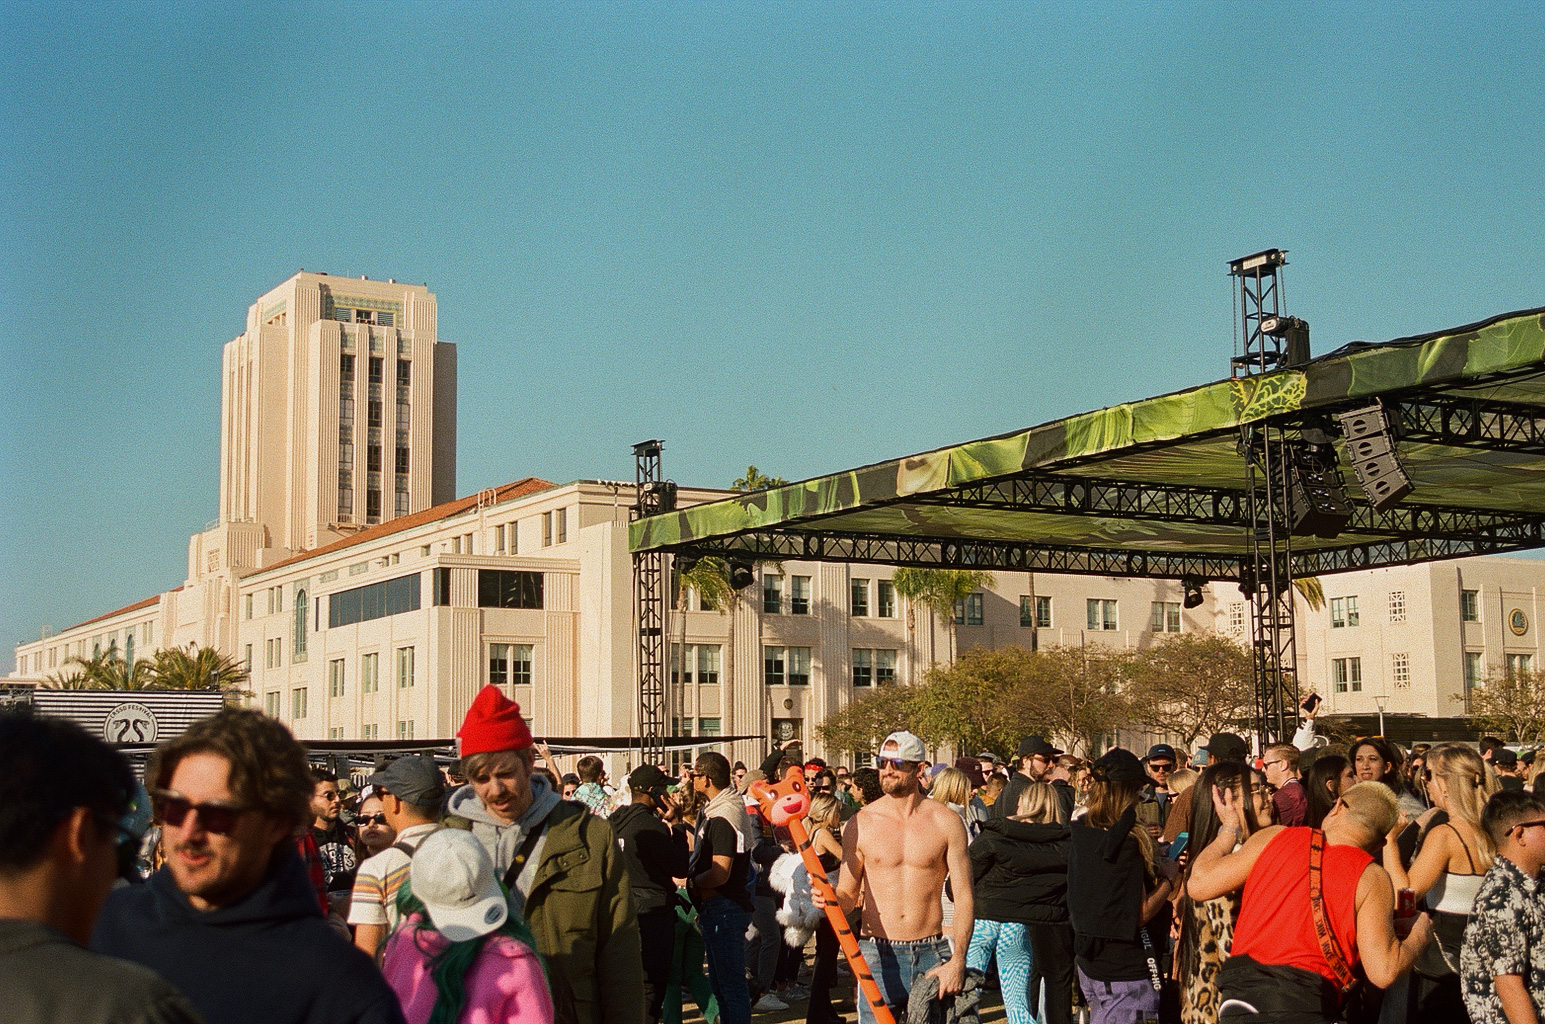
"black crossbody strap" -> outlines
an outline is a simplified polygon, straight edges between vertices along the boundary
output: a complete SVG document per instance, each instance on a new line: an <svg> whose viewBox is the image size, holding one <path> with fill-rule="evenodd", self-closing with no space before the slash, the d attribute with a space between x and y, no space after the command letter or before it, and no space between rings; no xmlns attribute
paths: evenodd
<svg viewBox="0 0 1545 1024"><path fill-rule="evenodd" d="M1309 893L1315 931L1323 955L1336 978L1337 984L1343 996L1349 993L1355 982L1355 976L1334 934L1324 905L1321 873L1325 842L1324 832L1317 829L1311 831L1309 867Z"/></svg>
<svg viewBox="0 0 1545 1024"><path fill-rule="evenodd" d="M504 877L504 885L507 890L514 890L516 881L547 826L545 821L530 831L516 853Z"/></svg>

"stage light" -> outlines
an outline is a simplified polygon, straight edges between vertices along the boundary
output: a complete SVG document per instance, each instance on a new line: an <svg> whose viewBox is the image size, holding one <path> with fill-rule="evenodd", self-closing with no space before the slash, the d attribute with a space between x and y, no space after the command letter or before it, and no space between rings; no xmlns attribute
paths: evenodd
<svg viewBox="0 0 1545 1024"><path fill-rule="evenodd" d="M729 562L729 568L730 572L729 581L733 589L741 590L755 582L754 566L750 561L736 559Z"/></svg>
<svg viewBox="0 0 1545 1024"><path fill-rule="evenodd" d="M1262 318L1260 326L1262 333L1283 340L1282 365L1290 367L1301 366L1310 361L1309 324L1298 317L1276 315Z"/></svg>
<svg viewBox="0 0 1545 1024"><path fill-rule="evenodd" d="M1202 585L1204 581L1198 577L1186 577L1182 579L1183 595L1183 608L1192 609L1200 606L1204 600L1201 590Z"/></svg>

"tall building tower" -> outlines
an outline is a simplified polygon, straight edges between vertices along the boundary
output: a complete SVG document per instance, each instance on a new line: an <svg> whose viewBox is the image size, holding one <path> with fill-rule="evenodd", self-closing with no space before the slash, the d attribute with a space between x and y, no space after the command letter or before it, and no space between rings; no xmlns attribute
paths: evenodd
<svg viewBox="0 0 1545 1024"><path fill-rule="evenodd" d="M301 272L259 299L249 310L246 331L224 347L220 498L220 524L259 527L258 547L290 553L313 549L364 527L406 515L455 497L456 354L454 345L438 343L436 299L426 287ZM258 562L232 556L232 567L256 566L271 560L260 555Z"/></svg>

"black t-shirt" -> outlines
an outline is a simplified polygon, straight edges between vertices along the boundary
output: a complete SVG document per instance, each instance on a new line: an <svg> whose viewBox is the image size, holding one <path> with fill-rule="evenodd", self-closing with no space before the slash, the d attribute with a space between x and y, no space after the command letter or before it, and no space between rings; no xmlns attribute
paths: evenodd
<svg viewBox="0 0 1545 1024"><path fill-rule="evenodd" d="M357 860L345 827L340 823L336 823L330 828L325 830L312 827L311 831L317 846L325 877L325 886L328 892L347 892L352 891L357 869Z"/></svg>
<svg viewBox="0 0 1545 1024"><path fill-rule="evenodd" d="M744 848L744 836L725 818L704 816L699 823L692 858L692 873L694 877L708 870L715 856L733 855L733 860L728 880L716 890L708 890L706 895L720 895L749 911L754 908L748 885L749 877L750 852Z"/></svg>

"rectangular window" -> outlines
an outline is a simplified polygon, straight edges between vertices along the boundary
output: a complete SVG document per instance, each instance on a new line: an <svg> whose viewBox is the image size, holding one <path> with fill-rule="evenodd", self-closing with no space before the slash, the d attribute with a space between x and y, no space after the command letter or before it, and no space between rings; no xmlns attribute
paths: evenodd
<svg viewBox="0 0 1545 1024"><path fill-rule="evenodd" d="M505 550L505 526L501 524L494 527L494 539L495 537L494 550L494 554L502 554Z"/></svg>
<svg viewBox="0 0 1545 1024"><path fill-rule="evenodd" d="M308 692L305 687L292 689L292 720L301 720L307 718L307 698Z"/></svg>
<svg viewBox="0 0 1545 1024"><path fill-rule="evenodd" d="M243 618L250 621L253 617L254 597L252 593L243 594Z"/></svg>
<svg viewBox="0 0 1545 1024"><path fill-rule="evenodd" d="M1479 590L1461 590L1461 617L1463 622L1479 622Z"/></svg>
<svg viewBox="0 0 1545 1024"><path fill-rule="evenodd" d="M512 570L496 570L484 569L478 571L478 606L485 608L506 608L543 609L543 574L539 572Z"/></svg>
<svg viewBox="0 0 1545 1024"><path fill-rule="evenodd" d="M691 646L684 647L679 644L672 644L671 682L676 685L691 684L694 664Z"/></svg>
<svg viewBox="0 0 1545 1024"><path fill-rule="evenodd" d="M770 575L763 576L763 612L767 614L782 614L782 601L783 579L781 575Z"/></svg>
<svg viewBox="0 0 1545 1024"><path fill-rule="evenodd" d="M399 688L412 688L414 684L414 655L415 649L411 647L397 648L396 654L397 658L397 676Z"/></svg>
<svg viewBox="0 0 1545 1024"><path fill-rule="evenodd" d="M873 652L868 649L852 649L852 686L857 687L869 687L873 685Z"/></svg>
<svg viewBox="0 0 1545 1024"><path fill-rule="evenodd" d="M865 617L869 615L869 579L853 578L850 584L851 597L850 602L850 612L853 617Z"/></svg>
<svg viewBox="0 0 1545 1024"><path fill-rule="evenodd" d="M409 575L337 593L329 596L329 629L420 609L421 585L419 573Z"/></svg>
<svg viewBox="0 0 1545 1024"><path fill-rule="evenodd" d="M1389 622L1394 623L1404 622L1406 614L1406 599L1404 590L1390 591L1388 603Z"/></svg>
<svg viewBox="0 0 1545 1024"><path fill-rule="evenodd" d="M1231 634L1240 635L1244 634L1246 623L1246 606L1242 601L1228 606L1228 630Z"/></svg>
<svg viewBox="0 0 1545 1024"><path fill-rule="evenodd" d="M489 645L488 676L488 684L503 687L509 683L510 675L510 644L493 643Z"/></svg>
<svg viewBox="0 0 1545 1024"><path fill-rule="evenodd" d="M379 725L375 723L362 725L361 732L361 738L365 740L377 740L379 737Z"/></svg>
<svg viewBox="0 0 1545 1024"><path fill-rule="evenodd" d="M1181 629L1181 605L1177 602L1152 602L1151 631L1161 633L1179 633Z"/></svg>
<svg viewBox="0 0 1545 1024"><path fill-rule="evenodd" d="M896 608L894 584L889 580L879 580L877 587L877 616L883 618L894 618L896 614Z"/></svg>
<svg viewBox="0 0 1545 1024"><path fill-rule="evenodd" d="M253 670L253 644L245 644L244 665L245 669L250 676Z"/></svg>
<svg viewBox="0 0 1545 1024"><path fill-rule="evenodd" d="M811 578L807 576L792 576L790 594L790 613L796 615L810 615L811 585Z"/></svg>
<svg viewBox="0 0 1545 1024"><path fill-rule="evenodd" d="M1035 619L1035 603L1032 595L1021 595L1019 603L1019 620L1021 628L1034 628L1036 624Z"/></svg>
<svg viewBox="0 0 1545 1024"><path fill-rule="evenodd" d="M1516 654L1510 653L1505 655L1505 669L1507 678L1511 680L1516 678L1521 674L1527 674L1532 672L1532 654Z"/></svg>
<svg viewBox="0 0 1545 1024"><path fill-rule="evenodd" d="M280 693L277 691L271 691L265 694L265 712L269 717L277 719L280 713Z"/></svg>
<svg viewBox="0 0 1545 1024"><path fill-rule="evenodd" d="M555 537L556 543L566 543L567 539L567 508L555 510L553 514L555 521Z"/></svg>
<svg viewBox="0 0 1545 1024"><path fill-rule="evenodd" d="M512 684L518 686L531 686L534 682L534 646L526 644L511 645L510 658L510 671Z"/></svg>
<svg viewBox="0 0 1545 1024"><path fill-rule="evenodd" d="M1330 599L1331 623L1332 628L1355 627L1359 625L1359 616L1356 596Z"/></svg>
<svg viewBox="0 0 1545 1024"><path fill-rule="evenodd" d="M1048 596L1036 596L1036 628L1052 628L1053 623L1052 614L1052 598Z"/></svg>
<svg viewBox="0 0 1545 1024"><path fill-rule="evenodd" d="M716 717L714 718L700 718L698 721L698 735L704 737L716 737L721 735L721 719Z"/></svg>
<svg viewBox="0 0 1545 1024"><path fill-rule="evenodd" d="M1484 684L1483 652L1473 651L1465 651L1464 656L1464 680L1467 693Z"/></svg>
<svg viewBox="0 0 1545 1024"><path fill-rule="evenodd" d="M810 676L812 661L811 649L807 647L790 647L788 651L788 684L792 686L808 686L810 682Z"/></svg>
<svg viewBox="0 0 1545 1024"><path fill-rule="evenodd" d="M1113 631L1118 628L1117 611L1117 600L1087 599L1086 604L1087 617L1086 622L1088 630L1104 630Z"/></svg>
<svg viewBox="0 0 1545 1024"><path fill-rule="evenodd" d="M971 626L979 626L984 624L984 596L980 593L972 593L956 601L955 618L955 623Z"/></svg>
<svg viewBox="0 0 1545 1024"><path fill-rule="evenodd" d="M1332 679L1336 693L1361 692L1362 686L1360 663L1360 658L1352 657L1332 659Z"/></svg>
<svg viewBox="0 0 1545 1024"><path fill-rule="evenodd" d="M878 649L874 652L875 684L881 686L895 684L896 678L897 651L893 649Z"/></svg>
<svg viewBox="0 0 1545 1024"><path fill-rule="evenodd" d="M553 526L552 517L553 513L549 511L542 514L542 546L550 546L553 542Z"/></svg>
<svg viewBox="0 0 1545 1024"><path fill-rule="evenodd" d="M721 649L718 645L698 645L697 652L698 683L702 685L717 685L719 680Z"/></svg>
<svg viewBox="0 0 1545 1024"><path fill-rule="evenodd" d="M715 611L719 610L716 602L707 594L700 591L697 593L698 601L698 609L704 611Z"/></svg>
<svg viewBox="0 0 1545 1024"><path fill-rule="evenodd" d="M451 570L447 568L435 568L433 572L432 586L433 590L433 605L438 606L451 606ZM420 553L427 554L427 550Z"/></svg>
<svg viewBox="0 0 1545 1024"><path fill-rule="evenodd" d="M1401 652L1391 654L1391 676L1395 687L1403 689L1410 687L1410 671L1409 654Z"/></svg>
<svg viewBox="0 0 1545 1024"><path fill-rule="evenodd" d="M329 697L336 698L344 696L345 680L345 662L341 659L329 661L328 671L329 685Z"/></svg>
<svg viewBox="0 0 1545 1024"><path fill-rule="evenodd" d="M781 647L767 646L764 649L764 684L770 686L777 686L786 685L787 681L785 654L785 649Z"/></svg>
<svg viewBox="0 0 1545 1024"><path fill-rule="evenodd" d="M397 383L399 387L405 386L411 383L411 363L409 360L399 359L396 361ZM386 317L390 317L392 314L382 314ZM388 321L387 325L391 325Z"/></svg>
<svg viewBox="0 0 1545 1024"><path fill-rule="evenodd" d="M379 674L379 653L369 653L362 656L361 669L361 692L372 693L379 692L380 685Z"/></svg>
<svg viewBox="0 0 1545 1024"><path fill-rule="evenodd" d="M398 739L415 739L415 724L413 720L399 720L398 725Z"/></svg>

